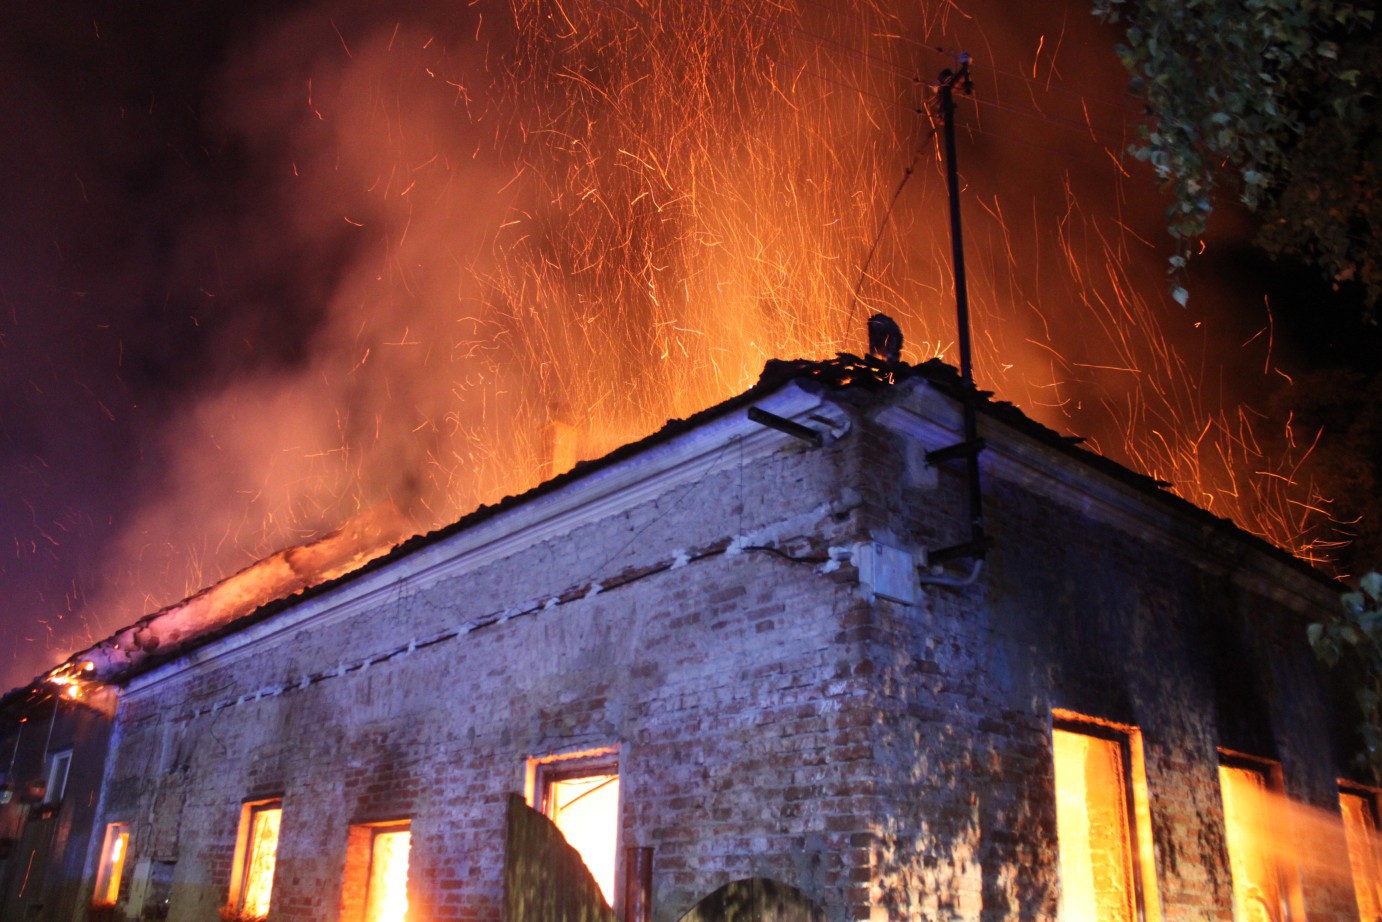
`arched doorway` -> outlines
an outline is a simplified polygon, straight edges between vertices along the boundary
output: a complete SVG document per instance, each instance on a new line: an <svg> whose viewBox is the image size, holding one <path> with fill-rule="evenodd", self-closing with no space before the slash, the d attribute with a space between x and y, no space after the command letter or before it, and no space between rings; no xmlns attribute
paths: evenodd
<svg viewBox="0 0 1382 922"><path fill-rule="evenodd" d="M799 890L771 879L763 878L745 878L727 884L705 897L680 918L679 922L825 922L826 917L823 909Z"/></svg>

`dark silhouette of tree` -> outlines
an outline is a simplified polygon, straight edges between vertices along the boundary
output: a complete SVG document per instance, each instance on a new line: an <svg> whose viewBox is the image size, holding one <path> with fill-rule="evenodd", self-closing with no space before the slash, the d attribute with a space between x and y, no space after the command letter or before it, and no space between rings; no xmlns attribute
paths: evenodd
<svg viewBox="0 0 1382 922"><path fill-rule="evenodd" d="M1363 750L1357 755L1358 768L1371 773L1373 782L1382 781L1382 574L1372 570L1359 580L1358 589L1344 594L1340 611L1334 618L1308 626L1308 636L1316 655L1329 666L1342 668L1353 675L1352 685L1361 716L1358 728Z"/></svg>
<svg viewBox="0 0 1382 922"><path fill-rule="evenodd" d="M1166 225L1181 246L1171 260L1174 276L1185 265L1222 194L1234 194L1262 219L1257 243L1273 255L1293 257L1314 265L1337 284L1359 284L1369 318L1382 298L1382 214L1378 213L1382 142L1382 33L1370 3L1330 0L1304 5L1288 0L1209 0L1194 4L1176 0L1093 0L1096 16L1126 26L1118 52L1132 79L1132 90L1144 100L1146 115L1134 155L1150 164L1172 194ZM1188 294L1178 284L1172 294L1183 304Z"/></svg>

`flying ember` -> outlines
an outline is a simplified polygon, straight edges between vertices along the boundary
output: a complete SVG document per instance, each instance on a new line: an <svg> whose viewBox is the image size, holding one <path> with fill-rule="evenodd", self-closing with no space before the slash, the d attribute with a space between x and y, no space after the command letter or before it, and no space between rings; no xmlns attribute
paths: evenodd
<svg viewBox="0 0 1382 922"><path fill-rule="evenodd" d="M1107 31L1084 10L1014 10L1010 4L657 0L482 0L440 8L331 5L265 22L228 58L207 107L211 124L255 169L239 229L276 227L273 238L249 233L247 264L315 277L312 320L301 355L231 381L181 411L168 426L168 475L125 529L113 577L87 603L86 637L55 637L67 651L273 552L352 524L375 549L528 487L750 386L767 360L862 352L865 319L886 312L906 333L903 361L956 360L950 245L933 85L961 48L973 54L974 96L959 99L960 163L977 384L1056 429L1086 437L1094 449L1168 483L1173 491L1310 560L1328 554L1328 512L1303 472L1314 433L1292 433L1245 405L1253 379L1275 374L1269 335L1246 344L1208 311L1227 293L1208 286L1183 310L1166 296L1160 203L1147 176L1123 162L1136 109ZM207 311L243 309L255 285L211 280Z"/></svg>

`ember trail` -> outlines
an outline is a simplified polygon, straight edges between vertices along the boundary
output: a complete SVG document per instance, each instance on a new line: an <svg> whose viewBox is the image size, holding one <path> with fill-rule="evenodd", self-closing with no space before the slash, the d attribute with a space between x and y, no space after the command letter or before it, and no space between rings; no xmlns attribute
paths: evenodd
<svg viewBox="0 0 1382 922"><path fill-rule="evenodd" d="M977 383L1041 421L1169 485L1174 492L1310 560L1326 556L1333 533L1304 466L1315 433L1298 433L1294 452L1265 448L1282 426L1252 410L1253 382L1275 374L1268 335L1241 347L1203 308L1221 294L1207 287L1189 313L1167 302L1158 239L1161 204L1121 162L1127 136L1120 66L1104 44L1106 38L1083 12L1063 18L946 4L603 1L559 5L513 0L449 10L332 8L266 23L228 63L218 87L216 126L258 169L247 216L282 228L282 252L323 248L353 255L309 308L317 319L305 356L294 367L239 378L176 417L169 429L170 476L127 528L103 589L86 600L86 636L53 639L62 653L277 551L343 528L376 549L524 489L749 387L768 358L819 358L858 349L862 320L883 310L907 330L906 361L956 360L944 184L931 103L934 76L961 46L976 51L976 93L958 109ZM228 310L243 293L211 278L203 280ZM313 566L287 551L281 586Z"/></svg>

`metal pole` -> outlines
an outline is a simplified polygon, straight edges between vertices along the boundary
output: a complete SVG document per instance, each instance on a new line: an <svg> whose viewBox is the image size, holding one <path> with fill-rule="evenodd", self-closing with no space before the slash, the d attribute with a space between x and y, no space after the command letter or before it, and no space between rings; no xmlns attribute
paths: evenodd
<svg viewBox="0 0 1382 922"><path fill-rule="evenodd" d="M952 261L956 294L961 377L969 386L973 384L969 314L962 234L954 123L955 104L953 98L953 88L958 81L967 91L971 86L968 75L968 57L964 56L959 72L943 71L940 76L941 111L944 139L952 249ZM973 432L966 432L966 438L973 438Z"/></svg>
<svg viewBox="0 0 1382 922"><path fill-rule="evenodd" d="M944 139L951 233L953 269L956 297L960 374L968 392L963 397L964 442L973 442L977 437L977 422L974 404L974 387L968 299L962 233L954 119L955 107L953 92L957 83L966 94L973 89L969 76L969 56L961 55L959 71L944 70L940 75L941 113ZM980 542L985 538L979 467L977 452L970 452L965 460L969 491L969 519L971 527L971 544Z"/></svg>

